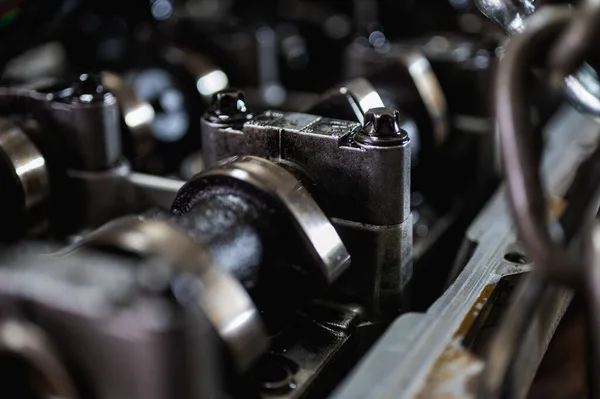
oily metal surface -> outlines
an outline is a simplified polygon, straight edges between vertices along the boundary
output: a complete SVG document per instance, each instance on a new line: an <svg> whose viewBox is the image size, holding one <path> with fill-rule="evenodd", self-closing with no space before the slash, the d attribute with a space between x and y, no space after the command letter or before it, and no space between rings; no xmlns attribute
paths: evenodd
<svg viewBox="0 0 600 399"><path fill-rule="evenodd" d="M445 387L442 391L432 390L432 381L440 370L448 370L439 364L450 350L462 356L449 356L454 361L459 361L464 353L461 343L469 324L468 319L473 319L479 310L478 302L488 298L484 295L487 286L496 285L503 277L528 271L530 265L518 265L504 260L505 253L516 241L510 220L504 191L502 187L467 232L468 239L476 244L475 250L456 280L426 313L401 315L334 394L334 398L360 398L364 397L399 398L432 397L442 392L449 397L475 397L477 385L476 379L484 364L481 358L464 358L471 366L467 368L451 368L452 372L443 378ZM600 131L596 123L570 109L564 109L548 127L548 143L542 169L543 180L550 195L562 196L569 185L578 164L593 150ZM534 334L527 337L528 360L522 372L527 374L522 383L528 386L551 337L571 297L568 291L561 290L545 298L541 307L545 312L543 316L536 315L532 321Z"/></svg>
<svg viewBox="0 0 600 399"><path fill-rule="evenodd" d="M327 217L307 191L289 172L273 163L264 159L252 156L241 156L220 161L211 168L196 177L195 181L225 177L236 179L250 184L255 188L271 196L283 205L292 218L300 235L318 267L325 281L332 282L350 265L350 257L343 243ZM178 203L184 201L190 188L184 186L174 204L174 209L178 209ZM188 185L193 188L194 181Z"/></svg>
<svg viewBox="0 0 600 399"><path fill-rule="evenodd" d="M534 1L528 0L477 0L476 5L483 14L498 25L510 36L516 35L523 32L527 27L529 17L535 12L539 12ZM587 63L564 79L566 98L577 108L586 113L596 116L600 114L600 83L593 68ZM566 51L573 51L574 43L571 37L584 40L595 33L593 29L588 32L578 32L574 35L563 38L563 48L566 43L569 47ZM556 61L557 57L564 56L564 52L556 51L552 60ZM597 25L592 18L590 26ZM561 62L560 64L568 64L570 62ZM590 15L594 12L586 12ZM559 65L559 68L565 66Z"/></svg>
<svg viewBox="0 0 600 399"><path fill-rule="evenodd" d="M28 227L32 229L38 228L46 224L44 209L49 199L50 191L50 177L44 156L23 130L13 122L7 119L0 119L0 151L4 153L11 165L18 180L23 199L24 208L29 223ZM3 188L8 191L8 186Z"/></svg>
<svg viewBox="0 0 600 399"><path fill-rule="evenodd" d="M257 310L248 294L237 280L214 264L213 260L205 247L195 241L176 225L167 221L147 219L134 216L130 216L117 219L105 225L75 244L75 248L67 248L66 252L87 246L95 247L114 248L142 256L157 257L172 262L182 276L191 275L194 283L204 287L198 300L204 313L235 358L235 366L242 370L246 369L264 350L267 344L264 328Z"/></svg>

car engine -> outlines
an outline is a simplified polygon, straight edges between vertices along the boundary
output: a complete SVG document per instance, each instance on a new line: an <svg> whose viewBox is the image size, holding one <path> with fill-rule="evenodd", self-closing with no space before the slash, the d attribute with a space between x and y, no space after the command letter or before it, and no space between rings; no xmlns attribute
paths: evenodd
<svg viewBox="0 0 600 399"><path fill-rule="evenodd" d="M597 218L600 201L600 86L599 69L600 1L512 0L129 0L0 0L0 275L0 387L4 398L163 399L545 398L600 397L600 223Z"/></svg>

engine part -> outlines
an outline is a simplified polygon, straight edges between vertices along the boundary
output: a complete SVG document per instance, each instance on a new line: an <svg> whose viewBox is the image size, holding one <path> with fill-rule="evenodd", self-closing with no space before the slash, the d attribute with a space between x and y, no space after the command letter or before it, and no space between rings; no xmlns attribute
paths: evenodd
<svg viewBox="0 0 600 399"><path fill-rule="evenodd" d="M292 398L321 386L313 381L327 370L335 374L332 356L336 353L354 357L361 346L371 342L382 324L371 322L362 327L363 333L356 333L358 321L363 319L361 308L336 301L306 302L323 291L322 286L331 285L348 268L350 257L336 231L309 194L291 173L271 162L257 157L243 156L223 161L195 177L181 188L173 204L173 216L152 212L145 218L129 217L119 219L86 236L62 253L69 253L80 248L92 248L119 254L134 254L143 258L159 257L170 261L180 273L189 273L198 277L204 287L200 297L201 307L226 346L238 373L244 374L250 385L247 389L262 389L268 397L286 392ZM254 369L247 369L265 350L264 322L271 335L271 352L260 359ZM283 367L291 374L280 382L261 370ZM220 272L210 267L211 263L204 254L210 254ZM304 336L301 332L318 335L313 339ZM323 334L331 336L325 341L317 337ZM294 242L304 243L300 252ZM303 251L311 256L303 262ZM192 244L192 237L202 245ZM384 120L372 121L380 126ZM255 305L248 300L248 293Z"/></svg>
<svg viewBox="0 0 600 399"><path fill-rule="evenodd" d="M219 163L196 177L181 188L173 204L173 216L152 212L154 219L146 220L127 217L111 223L77 242L76 247L112 248L145 256L159 254L170 259L178 256L188 260L188 268L204 260L190 255L168 243L167 238L184 244L193 238L203 244L222 269L236 276L263 306L262 310L274 307L275 296L264 294L264 290L280 292L268 284L282 284L287 278L291 278L302 265L302 253L292 252L293 245L287 245L286 254L276 254L283 242L294 240L296 234L312 256L309 265L316 270L307 270L296 276L296 280L284 284L288 290L304 278L316 279L314 285L332 284L348 266L350 258L343 243L327 218L306 191L291 174L273 163L254 157L243 157ZM260 330L247 309L241 308L238 318L251 326L248 333L251 337L239 351L251 351L250 355L240 354L240 364L247 366L254 350L261 352L262 345L253 337ZM221 309L208 301L207 316L217 325L223 321L220 312L213 316L212 309ZM291 220L296 230L292 237L276 219ZM223 295L217 291L212 296L230 301L237 289L234 285L231 294ZM187 231L190 235L184 239L170 222ZM223 332L225 342L230 329L226 326L216 329ZM292 268L290 276L280 270L287 264ZM233 301L232 305L246 306L246 300ZM221 290L226 289L225 283L211 284ZM234 346L243 333L233 334ZM274 278L260 277L266 273L275 274ZM141 237L143 246L134 239L129 237ZM301 291L295 290L292 296L302 296ZM279 225L276 237L271 231ZM236 320L232 315L224 320ZM166 219L161 225L157 219Z"/></svg>
<svg viewBox="0 0 600 399"><path fill-rule="evenodd" d="M4 200L6 205L3 210L3 214L1 218L3 222L2 237L5 238L25 232L34 233L45 228L48 222L47 217L47 209L50 193L50 176L43 156L37 147L19 125L6 119L2 119L0 123L0 146L3 157L3 161L8 163L2 169L2 187L4 187Z"/></svg>
<svg viewBox="0 0 600 399"><path fill-rule="evenodd" d="M527 17L537 10L535 2L526 0L477 0L477 6L486 16L503 28L508 35L513 35L517 33L521 33L525 30ZM598 95L600 91L600 83L592 67L585 64L573 74L564 78L565 92L566 97L572 104L583 112L596 116L600 114L600 99ZM594 37L593 28L585 31L579 30L576 37L570 37L571 44L585 43L587 37ZM593 2L589 2L590 7L586 7L582 15L595 16L594 7L598 7ZM593 21L589 26L596 25Z"/></svg>
<svg viewBox="0 0 600 399"><path fill-rule="evenodd" d="M394 311L399 307L400 294L410 280L412 273L412 261L410 254L412 226L409 200L410 152L408 135L398 126L398 112L385 108L375 108L366 113L364 125L305 114L269 112L256 116L252 120L241 124L250 117L240 92L231 91L216 97L211 109L202 120L203 149L204 159L208 162L225 157L240 154L263 157L284 163L312 182L316 190L321 191L317 198L327 198L327 203L320 204L336 227L349 248L356 248L356 252L350 252L353 259L352 277L348 277L352 292L373 302L367 306L377 311ZM220 116L222 99L226 95L231 98L228 102L237 105L236 113L231 114L231 122ZM375 170L388 172L379 175Z"/></svg>
<svg viewBox="0 0 600 399"><path fill-rule="evenodd" d="M179 278L185 280L187 274L195 277L203 287L197 299L207 318L212 324L233 355L235 366L240 369L246 369L265 348L265 338L264 328L258 317L258 313L247 294L235 279L220 271L213 263L207 249L195 243L189 236L172 224L158 220L147 220L136 217L124 217L106 225L77 242L75 246L65 249L62 253L71 253L83 247L87 248L116 250L122 253L132 253L144 259L160 258L170 262L182 277L174 277L175 284Z"/></svg>
<svg viewBox="0 0 600 399"><path fill-rule="evenodd" d="M521 337L529 331L529 315L537 310L539 299L554 289L553 283L580 291L588 303L587 319L590 326L594 325L596 316L591 312L597 308L595 283L590 284L586 281L595 274L593 234L598 205L598 185L590 181L583 191L580 178L594 173L599 154L595 150L588 161L583 163L578 172L576 183L571 192L572 202L568 204L560 220L562 236L557 239L557 223L546 216L542 210L535 208L535 204L543 203L545 197L536 164L540 158L531 140L535 133L527 118L509 104L512 99L525 100L525 94L521 86L533 60L519 56L527 52L528 46L536 46L536 51L559 34L555 48L550 48L549 69L561 79L579 64L592 49L589 39L593 36L595 22L600 12L589 5L582 10L591 11L591 16L579 21L570 10L557 8L535 16L533 20L537 23L509 45L498 75L498 86L496 103L497 113L501 118L500 131L507 180L508 196L518 232L535 263L531 277L522 286L513 301L519 300L520 309L503 320L488 354L489 364L484 372L481 384L481 394L497 398L505 393L516 395L519 391L518 385L522 381L514 375L522 364L517 362L522 341ZM569 252L566 246L572 242L573 224L579 224L579 231L583 236L585 253L583 257ZM594 375L598 366L598 343L595 333L591 333L588 342L591 351L587 355L590 375ZM589 391L591 396L598 396L598 386L594 377L589 380ZM552 58L557 54L567 55L574 58L573 62L562 62ZM562 47L575 38L583 41L569 51ZM508 81L512 83L508 89L501 85ZM514 302L510 307L513 311L517 307ZM514 342L511 346L504 342ZM501 346L505 354L500 354Z"/></svg>
<svg viewBox="0 0 600 399"><path fill-rule="evenodd" d="M3 121L1 134L2 176L10 206L3 216L3 238L14 239L27 233L37 235L50 233L59 236L72 233L79 229L96 227L115 217L131 212L139 212L154 206L169 208L176 192L184 182L133 172L123 155L118 106L115 96L104 90L98 78L84 73L73 87L61 90L38 91L26 89L3 88L0 105L12 117ZM62 198L71 198L74 203L66 204Z"/></svg>
<svg viewBox="0 0 600 399"><path fill-rule="evenodd" d="M523 295L531 295L531 291L520 291L521 295L514 292L516 282L531 277L524 275L532 268L531 259L516 236L507 212L507 202L503 189L498 191L488 205L471 226L467 234L464 255L457 260L461 270L446 292L424 313L403 315L399 317L332 396L336 398L352 398L393 396L406 398L451 395L458 397L478 397L479 382L483 371L493 360L486 357L492 334L500 318L516 315L515 310L523 311ZM551 196L547 203L548 208L556 217L562 212L569 188L576 170L584 157L593 151L599 132L597 125L571 109L563 109L553 120L547 130L547 153L543 163L542 172ZM519 338L520 347L517 376L519 396L526 392L555 329L572 297L571 291L555 287L538 297L534 312L526 316L528 324L537 326ZM507 295L520 299L513 308L507 309ZM504 345L498 354L505 355L508 347ZM564 135L565 128L573 132L571 136Z"/></svg>
<svg viewBox="0 0 600 399"><path fill-rule="evenodd" d="M12 394L22 397L40 397L52 395L68 398L96 397L101 398L130 397L165 398L176 396L184 398L212 397L217 389L214 361L214 337L198 304L202 289L192 281L183 279L176 284L171 284L172 267L168 262L157 260L145 263L128 259L117 259L88 252L62 257L34 254L41 249L27 245L15 255L4 257L0 289L3 305L0 317L0 341L3 369L8 374L2 385Z"/></svg>
<svg viewBox="0 0 600 399"><path fill-rule="evenodd" d="M568 109L561 111L544 136L539 131L558 104L565 75L576 105L594 113L594 46L598 16L596 2L566 9L548 6L557 0L497 2L482 0L477 5L492 6L511 37L478 12L472 0L437 1L153 0L87 2L30 0L13 9L13 3L0 5L0 53L4 67L0 91L0 178L5 200L0 211L1 251L10 250L15 241L33 238L43 241L29 252L54 252L51 256L20 253L0 258L0 295L5 299L0 316L0 367L7 383L25 396L98 397L153 397L301 399L332 397L520 397L524 395L574 290L584 299L590 332L596 324L597 225L588 222L596 209L599 169L598 128ZM38 10L49 10L39 32L17 35L21 22L42 21ZM599 366L597 336L587 337L591 376ZM507 182L486 205L502 170ZM592 396L597 389L594 379L589 381ZM70 87L69 74L79 76ZM508 210L516 216L514 228Z"/></svg>

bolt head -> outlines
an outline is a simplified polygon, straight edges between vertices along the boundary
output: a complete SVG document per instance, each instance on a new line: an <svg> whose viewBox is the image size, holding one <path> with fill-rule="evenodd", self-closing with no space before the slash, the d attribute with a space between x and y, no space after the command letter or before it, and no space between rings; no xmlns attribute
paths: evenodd
<svg viewBox="0 0 600 399"><path fill-rule="evenodd" d="M363 129L364 132L370 136L379 137L392 137L401 132L398 122L399 118L399 112L391 108L383 107L381 108L374 108L367 111L365 115L365 119Z"/></svg>
<svg viewBox="0 0 600 399"><path fill-rule="evenodd" d="M213 122L218 123L231 123L244 122L252 118L252 115L249 111L244 100L244 92L240 90L231 88L233 89L227 89L214 94L212 98L212 103L208 113L208 119Z"/></svg>
<svg viewBox="0 0 600 399"><path fill-rule="evenodd" d="M366 112L362 131L356 137L357 141L364 144L388 146L389 145L397 145L402 144L408 141L408 135L404 130L400 128L399 121L399 112L394 109L386 107L372 108Z"/></svg>
<svg viewBox="0 0 600 399"><path fill-rule="evenodd" d="M244 100L244 94L241 90L233 89L229 89L214 94L212 101L212 107L214 111L219 113L228 115L247 111L246 106Z"/></svg>
<svg viewBox="0 0 600 399"><path fill-rule="evenodd" d="M72 97L73 101L80 102L88 102L101 101L104 99L106 92L102 84L100 75L84 73L78 76L72 85L72 91L73 89Z"/></svg>

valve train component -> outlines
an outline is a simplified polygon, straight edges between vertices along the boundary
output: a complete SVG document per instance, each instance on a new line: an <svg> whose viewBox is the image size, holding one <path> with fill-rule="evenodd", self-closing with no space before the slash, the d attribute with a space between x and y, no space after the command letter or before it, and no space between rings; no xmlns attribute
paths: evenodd
<svg viewBox="0 0 600 399"><path fill-rule="evenodd" d="M597 259L598 154L598 125L584 116L599 114L595 45L600 9L592 0L576 6L556 6L563 0L391 1L294 1L137 0L125 7L117 1L6 1L0 11L0 161L0 299L0 365L2 390L26 398L254 398L258 399L375 398L517 398L544 383L544 353L560 347L558 328L575 292L585 304L582 312L592 333L585 339L590 377L599 369ZM597 380L589 378L590 396L598 396Z"/></svg>
<svg viewBox="0 0 600 399"><path fill-rule="evenodd" d="M198 283L181 272L178 279L171 278L176 268L168 262L157 258L147 261L116 258L89 252L62 257L31 255L40 248L26 246L13 255L5 256L1 272L0 295L2 299L0 341L3 371L7 373L2 386L17 397L44 397L53 396L65 398L102 397L190 398L211 397L217 392L213 364L216 358L214 351L214 336L200 307L198 298L202 291ZM194 247L185 256L203 256ZM24 369L24 378L18 371Z"/></svg>
<svg viewBox="0 0 600 399"><path fill-rule="evenodd" d="M356 293L374 299L370 306L377 311L398 309L399 295L412 276L412 260L410 256L412 226L410 210L410 159L409 136L398 126L398 112L387 108L373 108L366 113L364 127L356 123L305 114L270 112L255 116L248 112L241 91L219 93L212 107L202 120L203 150L204 159L209 163L217 159L238 154L258 156L273 160L301 177L307 187L314 187L316 198L324 198L323 207L349 248L353 261L352 276L348 279L365 283ZM398 250L398 241L402 247Z"/></svg>

